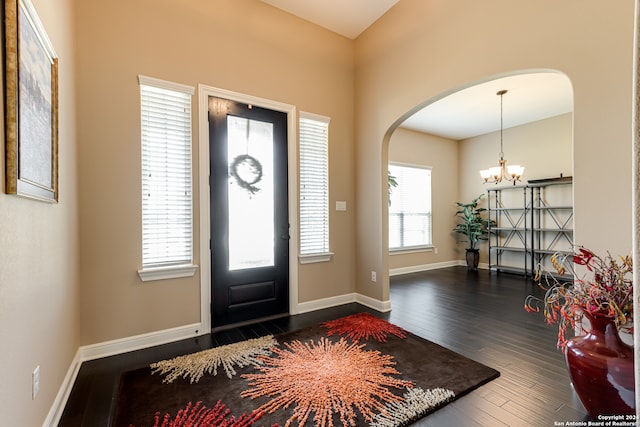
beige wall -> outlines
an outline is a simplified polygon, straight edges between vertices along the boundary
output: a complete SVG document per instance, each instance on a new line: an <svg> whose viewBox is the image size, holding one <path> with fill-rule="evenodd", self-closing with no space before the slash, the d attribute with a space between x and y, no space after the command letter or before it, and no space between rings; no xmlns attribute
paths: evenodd
<svg viewBox="0 0 640 427"><path fill-rule="evenodd" d="M72 31L72 5L70 0L35 0L33 2L59 58L59 204L50 204L4 194L4 149L0 150L0 174L3 178L0 197L0 411L2 418L1 424L8 426L42 426L79 345L79 320L77 204L77 189L74 82L75 78L74 54L74 35ZM40 365L40 391L35 400L31 400L31 379L33 370Z"/></svg>
<svg viewBox="0 0 640 427"><path fill-rule="evenodd" d="M383 300L388 300L388 279L371 284L369 277L370 270L387 271L388 267L384 197L385 185L383 172L388 160L387 147L390 132L403 118L434 98L455 88L523 70L552 69L568 75L574 89L574 187L576 240L598 251L627 252L631 249L631 115L632 52L634 3L630 0L604 3L597 0L571 0L559 3L553 0L544 0L526 3L497 0L478 2L471 0L441 1L402 0L380 20L356 40L356 83L357 235L356 291ZM603 197L616 203L602 203ZM608 227L601 227L605 217Z"/></svg>
<svg viewBox="0 0 640 427"><path fill-rule="evenodd" d="M520 184L531 180L573 175L573 116L570 112L562 115L516 127L505 129L503 135L504 157L508 165L520 164L526 168ZM460 141L459 160L461 177L459 190L461 200L469 200L481 193L486 192L488 185L484 184L479 174L479 170L498 165L500 147L499 143L500 139L499 131ZM498 185L512 185L507 182Z"/></svg>
<svg viewBox="0 0 640 427"><path fill-rule="evenodd" d="M389 146L389 162L395 162L432 167L432 215L433 245L438 248L437 253L431 250L402 254L392 254L389 258L389 270L440 263L457 259L455 239L452 235L451 230L455 225L455 218L453 214L457 198L459 173L458 168L458 143L452 140L399 127L393 134Z"/></svg>
<svg viewBox="0 0 640 427"><path fill-rule="evenodd" d="M333 207L336 200L348 201L349 211L331 213L331 249L336 253L331 262L299 267L299 302L354 292L354 214L353 42L256 0L188 0L177 2L170 0L94 0L77 2L78 88L78 122L80 183L81 269L81 339L83 344L91 344L195 323L200 321L200 270L191 278L141 283L136 272L141 267L140 142L138 74L194 86L202 84L294 105L300 110L331 117L330 134L330 202ZM195 240L195 261L199 264L199 190L197 180L194 184ZM198 165L197 94L194 98L194 164Z"/></svg>

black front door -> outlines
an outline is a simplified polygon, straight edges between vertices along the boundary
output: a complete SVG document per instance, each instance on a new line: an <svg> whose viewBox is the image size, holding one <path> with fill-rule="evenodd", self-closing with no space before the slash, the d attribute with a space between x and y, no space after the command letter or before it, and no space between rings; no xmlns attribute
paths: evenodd
<svg viewBox="0 0 640 427"><path fill-rule="evenodd" d="M287 132L287 114L210 96L209 103L211 220L212 329L224 326L288 313L289 305L289 250Z"/></svg>

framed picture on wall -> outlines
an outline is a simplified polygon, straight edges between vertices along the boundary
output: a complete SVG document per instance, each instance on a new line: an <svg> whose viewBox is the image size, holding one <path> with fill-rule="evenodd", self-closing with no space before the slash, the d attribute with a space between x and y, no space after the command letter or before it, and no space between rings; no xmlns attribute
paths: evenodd
<svg viewBox="0 0 640 427"><path fill-rule="evenodd" d="M41 22L30 0L5 0L5 92L5 131L6 193L19 195L49 202L57 202L58 198L58 59Z"/></svg>

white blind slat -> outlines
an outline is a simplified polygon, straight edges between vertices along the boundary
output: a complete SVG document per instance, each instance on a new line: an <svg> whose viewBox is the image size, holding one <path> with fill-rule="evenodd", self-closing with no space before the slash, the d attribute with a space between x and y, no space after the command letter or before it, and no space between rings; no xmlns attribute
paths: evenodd
<svg viewBox="0 0 640 427"><path fill-rule="evenodd" d="M153 79L141 79L140 89L141 99L142 187L142 244L143 268L188 264L192 263L192 243L193 239L192 222L191 119L191 94L180 90L183 86ZM155 81L164 87L154 87Z"/></svg>
<svg viewBox="0 0 640 427"><path fill-rule="evenodd" d="M300 145L300 255L329 253L329 212L328 189L328 119L302 112L306 117L301 117L299 123Z"/></svg>

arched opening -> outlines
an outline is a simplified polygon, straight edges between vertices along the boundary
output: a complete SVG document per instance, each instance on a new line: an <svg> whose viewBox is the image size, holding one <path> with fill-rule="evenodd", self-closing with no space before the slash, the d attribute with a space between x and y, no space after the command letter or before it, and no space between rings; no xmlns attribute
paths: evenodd
<svg viewBox="0 0 640 427"><path fill-rule="evenodd" d="M402 232L391 217L397 216L397 206L383 206L383 210L389 212L383 220L387 227L383 232L384 242L390 249L387 254L390 275L458 265L463 262L465 245L451 232L456 222L455 213L457 201L470 201L496 184L484 184L479 174L480 170L498 165L501 150L500 129L502 124L504 158L508 164L519 164L526 167L520 185L535 180L573 175L573 90L569 77L556 70L527 70L490 77L455 88L433 97L403 115L388 132L386 148L389 164L428 168L431 173L431 182L428 190L431 198L427 241L416 247L390 248L399 241L395 234L415 232L408 226ZM480 267L488 267L488 251L485 243L480 245ZM501 113L501 99L496 93L501 90L509 91L502 97L502 118ZM509 182L503 182L498 185L514 185ZM480 202L486 206L486 197Z"/></svg>

